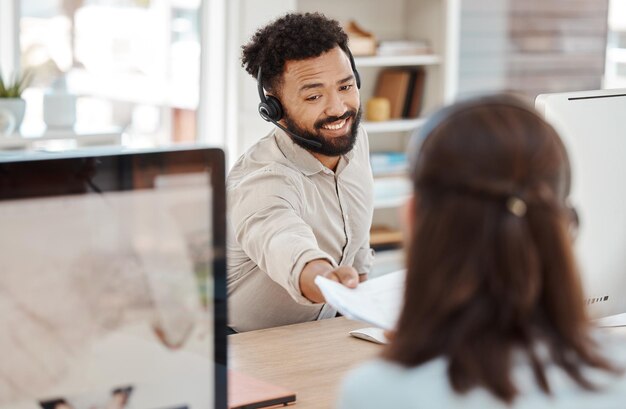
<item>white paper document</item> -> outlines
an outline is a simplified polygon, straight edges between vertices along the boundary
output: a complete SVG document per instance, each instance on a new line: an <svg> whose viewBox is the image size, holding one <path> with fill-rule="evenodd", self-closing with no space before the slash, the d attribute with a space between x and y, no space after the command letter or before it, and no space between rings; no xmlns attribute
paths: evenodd
<svg viewBox="0 0 626 409"><path fill-rule="evenodd" d="M321 276L315 277L315 283L319 287L327 302L347 318L362 321L386 330L393 330L398 319L402 305L406 271L400 270L359 284L356 289L350 289L341 284Z"/></svg>

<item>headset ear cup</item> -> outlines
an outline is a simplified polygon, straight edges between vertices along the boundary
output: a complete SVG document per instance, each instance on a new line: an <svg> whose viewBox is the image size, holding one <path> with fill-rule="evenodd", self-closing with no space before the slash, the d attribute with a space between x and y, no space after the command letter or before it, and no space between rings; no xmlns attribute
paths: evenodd
<svg viewBox="0 0 626 409"><path fill-rule="evenodd" d="M266 96L266 104L270 113L270 118L276 122L283 118L283 111L282 106L279 100L273 96Z"/></svg>
<svg viewBox="0 0 626 409"><path fill-rule="evenodd" d="M259 66L257 76L257 88L260 100L258 107L258 111L261 117L265 120L269 122L277 122L282 118L283 114L283 110L279 100L271 95L267 96L265 94L262 81L262 68L263 67Z"/></svg>
<svg viewBox="0 0 626 409"><path fill-rule="evenodd" d="M276 98L271 96L267 96L264 101L259 103L258 108L259 113L263 119L269 122L275 122L279 121L282 117L282 107L280 103Z"/></svg>
<svg viewBox="0 0 626 409"><path fill-rule="evenodd" d="M269 122L273 121L271 116L272 112L271 107L265 102L260 102L258 106L258 111L260 115L265 121Z"/></svg>

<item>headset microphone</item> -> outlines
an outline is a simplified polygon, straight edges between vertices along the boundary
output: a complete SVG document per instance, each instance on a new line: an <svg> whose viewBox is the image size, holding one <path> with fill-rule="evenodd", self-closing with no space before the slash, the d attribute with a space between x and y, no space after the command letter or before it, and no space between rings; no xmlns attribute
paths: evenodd
<svg viewBox="0 0 626 409"><path fill-rule="evenodd" d="M310 139L305 138L294 133L289 130L281 125L277 122L270 119L271 120L268 121L273 123L278 127L290 135L294 138L304 143L312 146L317 148L321 148L323 146L320 142Z"/></svg>
<svg viewBox="0 0 626 409"><path fill-rule="evenodd" d="M258 112L263 119L274 124L297 140L301 142L320 149L322 145L320 142L302 137L292 132L278 123L278 120L282 119L283 113L282 107L278 99L272 96L266 96L263 89L262 80L262 71L260 66L259 68L257 78L259 96L261 101L258 106Z"/></svg>

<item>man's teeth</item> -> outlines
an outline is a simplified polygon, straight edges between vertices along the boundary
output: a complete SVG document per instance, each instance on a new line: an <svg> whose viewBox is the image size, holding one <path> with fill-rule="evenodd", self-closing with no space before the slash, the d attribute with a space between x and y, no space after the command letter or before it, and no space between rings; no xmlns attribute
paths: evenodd
<svg viewBox="0 0 626 409"><path fill-rule="evenodd" d="M345 119L333 124L329 124L323 125L323 128L331 130L337 130L341 128L345 125L346 120Z"/></svg>

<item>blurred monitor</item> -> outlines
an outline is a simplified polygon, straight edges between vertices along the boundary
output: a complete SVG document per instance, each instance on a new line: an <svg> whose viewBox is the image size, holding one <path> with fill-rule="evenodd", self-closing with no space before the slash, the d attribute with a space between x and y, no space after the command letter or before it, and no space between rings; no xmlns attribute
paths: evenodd
<svg viewBox="0 0 626 409"><path fill-rule="evenodd" d="M0 157L0 354L0 406L4 409L187 409L226 408L225 167L223 151L209 148L176 149L126 152L57 154L41 153Z"/></svg>
<svg viewBox="0 0 626 409"><path fill-rule="evenodd" d="M575 244L575 248L589 313L592 318L606 317L626 312L626 159L626 89L605 90L547 94L539 95L536 100L536 107L561 135L569 155L572 169L572 183L571 200L578 213L580 220L579 232Z"/></svg>

